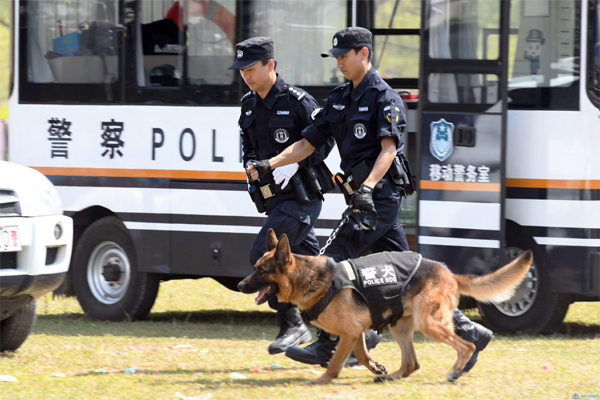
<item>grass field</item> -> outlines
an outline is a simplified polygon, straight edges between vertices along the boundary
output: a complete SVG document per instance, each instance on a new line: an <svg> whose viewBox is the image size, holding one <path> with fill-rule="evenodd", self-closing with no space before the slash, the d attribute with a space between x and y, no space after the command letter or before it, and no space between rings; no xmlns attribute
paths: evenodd
<svg viewBox="0 0 600 400"><path fill-rule="evenodd" d="M323 370L295 362L282 355L270 356L266 348L277 333L275 314L265 305L256 307L252 296L231 292L209 279L166 282L162 284L160 293L148 321L127 323L92 322L85 318L75 299L52 299L50 294L38 301L38 320L34 332L17 352L0 356L0 374L13 376L19 382L0 382L0 399L175 399L179 398L246 399L468 399L484 398L505 399L539 398L548 399L571 399L573 394L600 394L600 303L577 303L572 306L559 333L549 337L517 336L497 336L480 356L476 368L453 384L445 382L445 375L454 361L455 353L450 347L429 341L418 334L414 338L421 369L407 379L381 384L373 383L371 374L365 370L345 368L332 384L316 387L303 385L306 380L317 377ZM400 350L387 330L381 343L372 352L373 358L390 369L399 368ZM480 316L473 311L466 314L477 320ZM236 374L242 374L247 379L236 379Z"/></svg>

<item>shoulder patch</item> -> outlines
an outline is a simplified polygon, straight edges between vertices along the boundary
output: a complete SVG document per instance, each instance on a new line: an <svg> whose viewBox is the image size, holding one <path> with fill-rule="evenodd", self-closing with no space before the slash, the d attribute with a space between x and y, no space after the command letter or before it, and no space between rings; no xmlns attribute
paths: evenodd
<svg viewBox="0 0 600 400"><path fill-rule="evenodd" d="M289 93L293 96L298 100L302 100L306 95L308 93L303 90L296 87L290 85L287 89Z"/></svg>
<svg viewBox="0 0 600 400"><path fill-rule="evenodd" d="M250 91L244 95L240 100L240 103L242 103L247 100L253 97L254 96L254 92L252 91Z"/></svg>

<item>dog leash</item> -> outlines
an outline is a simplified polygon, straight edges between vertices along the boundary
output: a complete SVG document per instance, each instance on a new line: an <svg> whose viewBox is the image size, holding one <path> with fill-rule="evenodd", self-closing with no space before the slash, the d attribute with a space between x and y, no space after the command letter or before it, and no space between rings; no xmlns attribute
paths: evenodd
<svg viewBox="0 0 600 400"><path fill-rule="evenodd" d="M350 218L350 215L352 215L354 219L359 225L362 229L367 230L374 229L377 223L378 216L376 211L373 211L373 213L370 213L373 219L373 223L369 225L362 222L358 216L351 208L347 208L343 213L340 221L338 225L334 230L327 240L324 246L319 250L319 256L323 255L326 250L336 237L338 233L345 224L349 222Z"/></svg>
<svg viewBox="0 0 600 400"><path fill-rule="evenodd" d="M346 223L349 222L349 213L350 215L352 209L348 208L342 213L342 218L338 225L334 230L330 236L328 238L325 244L320 250L318 255L320 256L324 254L326 250L335 238L336 238L337 234Z"/></svg>

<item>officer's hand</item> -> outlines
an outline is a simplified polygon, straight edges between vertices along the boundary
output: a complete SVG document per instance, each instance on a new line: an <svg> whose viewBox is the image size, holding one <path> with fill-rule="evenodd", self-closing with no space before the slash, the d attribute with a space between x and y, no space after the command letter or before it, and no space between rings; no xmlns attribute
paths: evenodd
<svg viewBox="0 0 600 400"><path fill-rule="evenodd" d="M265 175L271 171L271 166L268 160L253 160L249 162L247 170L249 174L251 174L252 179L255 180ZM256 179L254 173L252 172L256 172Z"/></svg>
<svg viewBox="0 0 600 400"><path fill-rule="evenodd" d="M257 180L259 178L257 170L253 167L255 166L249 164L246 171L248 179L249 182L253 182Z"/></svg>
<svg viewBox="0 0 600 400"><path fill-rule="evenodd" d="M273 172L273 176L275 181L278 185L282 182L284 182L280 189L284 189L288 184L290 180L295 174L298 171L299 165L297 162L292 164L276 168Z"/></svg>
<svg viewBox="0 0 600 400"><path fill-rule="evenodd" d="M358 190L354 192L350 199L350 206L354 212L375 212L375 207L372 196L373 188L362 184Z"/></svg>

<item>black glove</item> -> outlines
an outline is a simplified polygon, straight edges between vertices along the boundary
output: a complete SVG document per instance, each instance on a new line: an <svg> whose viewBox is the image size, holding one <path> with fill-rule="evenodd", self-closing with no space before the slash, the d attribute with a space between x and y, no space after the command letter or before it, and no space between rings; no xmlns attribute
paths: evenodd
<svg viewBox="0 0 600 400"><path fill-rule="evenodd" d="M249 162L249 164L253 165L255 169L256 169L258 173L260 178L267 174L267 173L271 172L271 166L269 162L269 160L254 160Z"/></svg>
<svg viewBox="0 0 600 400"><path fill-rule="evenodd" d="M375 207L372 196L373 188L362 184L358 190L354 192L350 199L350 205L355 211L368 212L375 212Z"/></svg>

